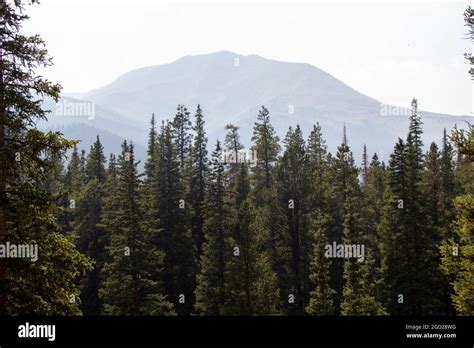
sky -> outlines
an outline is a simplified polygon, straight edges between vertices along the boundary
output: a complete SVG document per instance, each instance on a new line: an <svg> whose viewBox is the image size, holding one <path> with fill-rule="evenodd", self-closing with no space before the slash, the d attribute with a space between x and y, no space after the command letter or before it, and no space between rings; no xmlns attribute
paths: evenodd
<svg viewBox="0 0 474 348"><path fill-rule="evenodd" d="M254 54L277 60L308 63L326 71L358 91L385 103L407 106L413 97L418 98L420 109L434 112L466 115L474 113L474 88L467 72L470 66L463 56L464 52L472 52L472 44L465 38L467 29L464 25L463 14L470 2L440 1L342 1L232 0L194 1L172 0L42 0L40 5L27 6L27 14L31 17L22 30L27 34L40 34L45 42L55 65L39 72L53 81L61 84L65 93L83 92L109 84L122 74L137 68L171 62L184 56L227 50L243 55Z"/></svg>

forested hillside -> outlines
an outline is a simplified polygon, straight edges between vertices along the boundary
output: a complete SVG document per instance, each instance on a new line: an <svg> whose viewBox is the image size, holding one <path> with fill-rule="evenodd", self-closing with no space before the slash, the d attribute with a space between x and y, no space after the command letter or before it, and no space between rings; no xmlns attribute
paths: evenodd
<svg viewBox="0 0 474 348"><path fill-rule="evenodd" d="M73 238L79 251L94 260L94 269L81 278L80 306L84 314L162 314L249 315L253 314L380 315L472 314L472 261L468 258L471 252L473 172L472 163L472 132L454 131L454 138L445 131L441 145L432 143L425 154L422 150L422 120L414 99L407 136L395 143L389 162L385 163L365 148L361 167L355 166L350 143L350 135L341 129L341 143L335 154L328 153L321 127L317 123L309 135L303 135L298 125L290 126L281 146L272 125L269 111L264 106L256 117L252 148L243 149L237 125L228 125L225 140L216 143L211 154L207 153L204 108L198 105L193 118L183 105L179 105L174 119L157 126L151 118L145 173L138 173L133 144L124 142L121 153L106 158L99 137L87 154L74 151L66 168L57 163L57 175L50 183L51 193L62 198L61 231Z"/></svg>
<svg viewBox="0 0 474 348"><path fill-rule="evenodd" d="M387 163L364 145L362 165L357 167L347 128L342 128L336 153L329 152L321 125L317 121L309 134L304 134L298 124L290 124L286 134L276 134L270 111L263 105L255 116L251 146L245 149L238 124L225 125L226 135L208 151L205 105L192 105L192 111L179 104L173 118L159 123L151 116L148 138L148 150L144 171L140 171L133 142L123 141L121 153L107 154L98 135L88 151L78 151L77 140L66 140L60 132L42 132L36 127L38 120L47 120L48 113L41 107L44 98L59 99L61 87L38 75L37 69L52 65L40 36L24 36L20 31L21 23L28 18L20 1L0 5L2 23L0 47L0 314L73 315L474 315L474 134L470 123L463 129L445 129L440 143L422 144L423 122L416 98L412 100L409 126L394 145ZM39 253L29 259L17 254L16 246L36 246ZM472 26L473 11L468 8L466 22Z"/></svg>

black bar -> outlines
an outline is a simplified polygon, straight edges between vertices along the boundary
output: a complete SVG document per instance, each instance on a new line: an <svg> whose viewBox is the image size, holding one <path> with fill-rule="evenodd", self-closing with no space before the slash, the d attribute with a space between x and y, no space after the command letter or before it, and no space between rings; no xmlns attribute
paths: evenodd
<svg viewBox="0 0 474 348"><path fill-rule="evenodd" d="M271 345L324 344L352 345L357 344L406 344L418 346L423 345L427 346L440 345L472 347L474 342L474 317L324 317L304 316L270 317L112 317L108 316L98 317L35 317L17 316L15 317L0 317L0 344L1 348L19 344L50 345L67 344L122 344L134 346L138 344L220 344L267 344ZM19 326L27 323L39 325L55 325L55 340L50 343L47 338L18 338ZM424 333L456 334L456 338L407 338L407 334Z"/></svg>

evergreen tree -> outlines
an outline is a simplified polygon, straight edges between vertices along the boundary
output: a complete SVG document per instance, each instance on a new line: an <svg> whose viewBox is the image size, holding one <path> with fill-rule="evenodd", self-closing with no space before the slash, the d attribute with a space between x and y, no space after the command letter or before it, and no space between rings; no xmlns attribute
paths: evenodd
<svg viewBox="0 0 474 348"><path fill-rule="evenodd" d="M151 124L149 134L147 154L147 160L145 164L145 177L144 182L141 188L141 205L144 212L144 216L143 221L145 230L153 235L152 242L156 247L160 247L160 243L159 239L161 235L159 205L160 195L158 178L159 170L159 160L158 137L156 129L154 113L151 119ZM113 171L113 167L108 171Z"/></svg>
<svg viewBox="0 0 474 348"><path fill-rule="evenodd" d="M186 206L183 182L180 171L180 161L172 132L172 124L167 124L162 126L159 138L159 155L157 181L158 179L158 207L161 231L158 244L159 248L165 252L163 279L165 288L169 298L174 304L178 314L190 315L194 301L193 297L194 269L195 262L193 258L195 254L190 230L186 222Z"/></svg>
<svg viewBox="0 0 474 348"><path fill-rule="evenodd" d="M75 219L74 234L76 238L76 245L79 251L89 257L94 261L94 269L85 275L81 281L81 308L84 314L89 315L97 315L101 313L101 302L99 299L100 274L103 266L105 253L103 242L103 231L99 226L101 221L103 185L105 180L105 157L103 153L103 147L97 135L97 140L91 147L86 164L87 183L82 188L78 194L74 215Z"/></svg>
<svg viewBox="0 0 474 348"><path fill-rule="evenodd" d="M308 307L307 305L306 310L309 314L316 315L334 315L335 311L333 298L334 292L330 284L330 267L331 263L330 259L325 256L325 247L328 243L327 238L328 233L325 229L328 225L327 221L328 215L325 216L320 212L315 218L311 225L314 230L314 238L313 251L310 269L310 277L313 287L311 292Z"/></svg>
<svg viewBox="0 0 474 348"><path fill-rule="evenodd" d="M225 128L227 131L224 142L225 148L224 153L224 157L229 166L227 177L229 181L231 187L233 187L235 179L239 170L239 164L242 160L240 151L245 148L240 141L240 136L238 132L239 129L240 128L232 124L227 124Z"/></svg>
<svg viewBox="0 0 474 348"><path fill-rule="evenodd" d="M424 162L421 137L422 131L421 126L422 122L417 109L417 103L415 98L412 102L412 110L408 135L406 144L400 143L396 146L389 168L391 196L387 198L387 205L381 225L382 233L386 244L383 249L385 254L385 280L388 291L387 308L391 314L436 314L441 312L442 282L437 281L441 278L439 270L439 255L436 244L436 238L433 234L433 226L427 218L427 212L431 207L427 208L422 190L422 178ZM394 203L391 198L396 198Z"/></svg>
<svg viewBox="0 0 474 348"><path fill-rule="evenodd" d="M329 166L327 159L327 147L324 139L323 138L320 126L318 122L313 128L308 139L307 151L308 159L308 169L311 179L310 183L311 199L310 197L311 210L317 215L327 208L328 183L327 178Z"/></svg>
<svg viewBox="0 0 474 348"><path fill-rule="evenodd" d="M86 315L98 315L101 311L101 304L98 296L99 280L99 276L104 257L104 248L101 242L103 232L98 226L101 216L101 186L97 179L91 179L82 189L78 195L77 200L76 207L74 211L76 221L73 232L76 237L76 246L79 251L89 257L94 261L94 268L84 276L81 282L81 310Z"/></svg>
<svg viewBox="0 0 474 348"><path fill-rule="evenodd" d="M375 287L376 299L381 303L385 302L383 291L382 267L381 247L382 237L379 232L379 227L382 219L383 209L385 203L384 198L385 191L387 190L387 176L386 171L378 159L377 154L374 154L368 168L365 181L362 192L361 203L364 208L360 212L362 219L362 228L366 237L366 247L370 252L373 264L371 270Z"/></svg>
<svg viewBox="0 0 474 348"><path fill-rule="evenodd" d="M367 178L369 165L367 151L367 149L365 143L363 148L362 163L362 172L361 170L362 176L362 183L365 185Z"/></svg>
<svg viewBox="0 0 474 348"><path fill-rule="evenodd" d="M106 177L102 192L101 203L101 222L96 226L104 232L101 242L105 249L105 254L107 254L107 247L110 246L110 240L111 234L108 232L113 231L115 218L119 205L115 198L117 195L117 160L115 154L110 154L106 173ZM101 282L104 277L103 271L100 276Z"/></svg>
<svg viewBox="0 0 474 348"><path fill-rule="evenodd" d="M309 201L310 209L310 232L313 237L313 242L310 266L310 271L311 289L309 303L305 310L310 314L317 315L335 315L333 297L335 291L331 288L330 279L330 274L331 260L325 257L324 253L325 247L328 243L327 237L331 226L329 215L330 185L331 181L330 176L327 147L323 138L320 126L318 122L313 128L309 136L307 150L308 157L309 193L310 197Z"/></svg>
<svg viewBox="0 0 474 348"><path fill-rule="evenodd" d="M203 247L203 253L200 260L200 270L197 277L196 298L196 310L202 314L207 315L218 315L226 312L226 297L225 280L226 267L231 251L228 244L228 230L229 226L228 215L228 209L225 197L225 177L224 166L222 162L222 149L219 141L217 141L215 149L212 153L208 184L208 191L206 197L204 214L205 218L204 229L205 241Z"/></svg>
<svg viewBox="0 0 474 348"><path fill-rule="evenodd" d="M100 183L103 183L105 179L105 169L104 165L106 161L103 152L103 148L98 135L96 140L92 146L88 156L85 168L86 174L86 182L95 179Z"/></svg>
<svg viewBox="0 0 474 348"><path fill-rule="evenodd" d="M105 222L110 239L110 245L108 249L108 259L102 271L107 275L100 290L100 297L104 304L104 314L119 315L154 315L173 314L172 304L166 298L161 287L161 275L163 267L163 253L154 246L152 242L154 238L153 234L145 230L143 225L139 191L140 181L134 156L134 148L132 144L128 145L124 140L121 154L118 158L117 166L116 185L114 192L114 199L107 202L114 202L116 209L112 216L106 216L111 219ZM110 171L108 180L112 179ZM110 212L110 206L105 209Z"/></svg>
<svg viewBox="0 0 474 348"><path fill-rule="evenodd" d="M343 137L341 145L337 149L336 155L331 162L331 169L330 179L332 183L330 190L330 200L331 224L328 237L329 244L336 242L336 244L342 244L344 231L344 219L346 212L346 202L350 195L349 187L356 187L358 184L358 169L355 167L353 155L349 147L347 138L346 127L344 124L343 133ZM335 258L331 264L331 288L335 290L334 299L334 304L337 315L339 314L341 305L343 286L343 260L339 258Z"/></svg>
<svg viewBox="0 0 474 348"><path fill-rule="evenodd" d="M364 254L363 259L352 257L344 259L344 277L343 300L341 304L341 314L346 315L377 315L386 314L381 304L376 301L376 287L374 283L376 272L371 248L372 244L368 243L368 236L364 236L363 225L362 219L357 207L360 200L359 186L350 186L348 189L348 198L345 203L344 230L344 246L355 246L364 247Z"/></svg>
<svg viewBox="0 0 474 348"><path fill-rule="evenodd" d="M192 138L189 132L192 127L190 119L190 114L185 106L180 104L177 109L177 113L174 118L172 122L172 131L176 146L176 155L179 162L179 167L182 172L185 167L187 159L188 160L191 149Z"/></svg>
<svg viewBox="0 0 474 348"><path fill-rule="evenodd" d="M438 238L433 233L433 226L427 218L426 209L431 211L432 207L427 207L422 191L422 176L424 167L423 144L421 140L422 128L422 122L419 114L417 100L413 98L410 120L409 132L407 137L406 148L407 187L409 195L405 207L406 220L405 224L406 232L410 237L409 241L413 244L413 254L410 261L411 265L410 271L413 275L413 280L409 295L410 299L413 303L412 311L416 314L440 314L441 284L436 280L441 278L439 267L440 262L437 244Z"/></svg>
<svg viewBox="0 0 474 348"><path fill-rule="evenodd" d="M194 142L191 153L191 166L189 202L192 208L192 213L191 222L193 239L194 239L197 251L198 259L202 253L202 245L204 241L203 224L204 226L204 204L207 181L208 166L207 153L207 139L204 127L205 121L204 121L201 107L198 104L195 117L195 123L193 129L195 133Z"/></svg>
<svg viewBox="0 0 474 348"><path fill-rule="evenodd" d="M443 246L455 237L455 228L454 224L455 216L454 200L455 196L455 167L453 158L454 154L453 148L449 140L445 129L444 128L442 144L441 155L439 160L440 182L440 187L437 218L438 218L437 229L439 237L442 241L440 249L441 254L443 251ZM443 299L444 315L451 315L455 313L454 308L451 301L451 297L454 291L452 285L453 279L452 275L446 274L443 280L443 287L444 295Z"/></svg>
<svg viewBox="0 0 474 348"><path fill-rule="evenodd" d="M453 157L454 157L454 153L453 148L447 136L446 129L444 128L443 135L440 164L440 192L439 217L440 232L443 239L452 237L452 225L455 217L454 214L454 207L453 203L455 192L454 173L455 169Z"/></svg>
<svg viewBox="0 0 474 348"><path fill-rule="evenodd" d="M157 157L158 151L157 147L158 135L156 129L156 125L155 116L153 112L150 124L150 128L148 140L147 159L145 166L145 170L146 180L150 180L152 176L156 173L157 169L156 167L157 163Z"/></svg>
<svg viewBox="0 0 474 348"><path fill-rule="evenodd" d="M279 139L273 127L270 122L269 110L262 106L262 110L260 110L253 131L253 135L251 139L254 143L252 149L255 153L257 158L255 166L253 167L254 195L257 205L261 205L265 202L267 202L266 193L271 187L273 182L273 174L277 161L280 150Z"/></svg>
<svg viewBox="0 0 474 348"><path fill-rule="evenodd" d="M50 160L56 162L52 171L51 176L47 177L45 185L46 191L52 195L56 201L57 207L58 207L57 222L59 230L64 234L69 234L72 230L71 215L69 211L70 203L67 185L67 171L65 168L63 158L58 157Z"/></svg>
<svg viewBox="0 0 474 348"><path fill-rule="evenodd" d="M289 313L302 313L309 300L309 264L312 242L308 229L308 191L309 179L307 165L308 160L304 141L298 125L295 130L290 127L285 140L287 146L276 171L276 181L277 201L278 205L275 211L279 226L278 234L282 237L283 254L290 255L283 260L285 268L284 282L282 286L283 303Z"/></svg>
<svg viewBox="0 0 474 348"><path fill-rule="evenodd" d="M469 27L467 35L471 42L474 42L474 9L472 9L470 5L464 12L464 16L465 26ZM465 53L465 57L470 63L471 67L469 71L469 73L472 79L474 79L474 57L470 51L469 53Z"/></svg>
<svg viewBox="0 0 474 348"><path fill-rule="evenodd" d="M432 236L438 244L441 240L440 224L441 206L440 198L441 192L441 180L440 159L440 155L436 143L432 142L430 148L425 157L425 167L426 167L423 178L423 189L425 197L427 212L429 220L429 225L432 229Z"/></svg>
<svg viewBox="0 0 474 348"><path fill-rule="evenodd" d="M80 184L81 186L85 184L87 180L87 172L86 168L87 158L87 154L85 150L83 149L81 152L79 166L79 171L81 180Z"/></svg>
<svg viewBox="0 0 474 348"><path fill-rule="evenodd" d="M474 264L473 260L474 256L473 248L474 230L474 199L472 194L457 196L455 202L455 206L458 216L457 221L456 236L459 241L457 243L452 240L442 246L443 262L443 270L451 277L454 290L452 298L457 313L461 315L474 315L474 282L472 278L474 271Z"/></svg>
<svg viewBox="0 0 474 348"><path fill-rule="evenodd" d="M282 251L282 240L277 235L278 228L274 214L277 205L276 198L276 193L274 185L274 176L280 150L279 139L270 121L269 110L262 106L258 113L257 120L254 125L252 140L253 144L251 148L252 158L251 165L251 182L252 190L251 194L254 200L255 206L259 207L259 214L265 229L268 230L267 239L264 243L269 250L272 264L272 269L276 273L278 281L278 286L281 290L284 283L284 262L280 256ZM281 300L287 302L286 298Z"/></svg>
<svg viewBox="0 0 474 348"><path fill-rule="evenodd" d="M59 132L42 132L35 126L38 121L47 119L47 114L42 108L43 97L51 97L54 101L59 99L60 86L56 85L36 74L36 70L52 64L42 40L39 36L25 36L20 33L23 23L28 19L22 1L2 2L0 9L0 16L2 23L0 48L0 243L25 244L38 246L38 259L35 263L25 259L0 258L0 315L30 314L41 315L56 315L79 314L77 302L72 301L78 294L78 287L73 283L78 274L90 268L90 261L77 251L68 237L60 233L56 218L58 210L54 197L45 189L46 178L53 172L57 159L63 157L67 149L72 148L75 142L65 140Z"/></svg>
<svg viewBox="0 0 474 348"><path fill-rule="evenodd" d="M106 171L106 177L102 192L101 203L101 220L97 226L103 232L102 236L99 240L101 244L104 248L104 252L102 268L99 274L99 296L98 301L101 306L101 314L105 314L103 303L103 295L101 292L105 281L109 275L104 270L105 263L110 261L109 257L110 253L111 239L117 229L117 221L121 214L120 209L122 203L117 200L118 192L117 186L118 180L117 158L114 154L110 154L108 163L108 167ZM147 220L143 221L146 223Z"/></svg>
<svg viewBox="0 0 474 348"><path fill-rule="evenodd" d="M404 203L407 198L406 184L405 144L400 137L390 157L388 172L388 185L384 195L384 204L381 219L378 228L378 232L381 237L381 248L382 262L384 303L390 314L399 313L403 313L405 298L409 286L405 267L413 251L408 249L407 236L404 232L404 226L405 216Z"/></svg>
<svg viewBox="0 0 474 348"><path fill-rule="evenodd" d="M84 179L81 175L80 157L79 156L76 145L74 145L73 151L67 167L65 182L66 187L69 193L73 192L77 192L80 190L81 186L84 181Z"/></svg>
<svg viewBox="0 0 474 348"><path fill-rule="evenodd" d="M248 193L248 183L244 169L246 165L242 164L242 169L239 176L236 201L239 207L232 231L232 238L228 240L233 254L228 263L225 276L225 281L227 302L225 308L225 313L243 315L250 315L254 314L265 315L278 313L279 295L276 275L273 271L268 253L263 247L262 243L266 237L265 230L258 216L258 212L250 198L245 198Z"/></svg>
<svg viewBox="0 0 474 348"><path fill-rule="evenodd" d="M457 148L458 154L461 158L460 163L462 167L471 167L470 171L458 170L459 181L460 187L464 189L455 199L454 203L457 215L456 224L453 237L449 239L441 246L443 271L449 276L454 290L452 297L456 312L461 315L473 315L474 311L474 282L472 276L474 272L474 254L473 250L474 228L474 202L472 186L472 181L474 181L474 173L472 170L472 166L474 159L474 134L471 124L467 130L459 130L456 128L452 133L451 138Z"/></svg>

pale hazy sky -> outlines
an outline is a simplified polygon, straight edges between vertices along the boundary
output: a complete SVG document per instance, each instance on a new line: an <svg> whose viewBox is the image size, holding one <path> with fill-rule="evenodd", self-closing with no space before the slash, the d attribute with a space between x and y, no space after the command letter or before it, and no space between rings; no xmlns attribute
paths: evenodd
<svg viewBox="0 0 474 348"><path fill-rule="evenodd" d="M382 102L407 106L412 97L418 97L421 110L455 114L469 114L473 112L474 89L468 74L468 64L462 53L473 50L470 42L464 38L467 30L464 26L463 13L469 2L434 1L370 1L268 1L260 0L220 1L72 0L42 0L40 5L29 6L27 12L32 18L24 28L25 32L41 34L56 65L40 73L64 86L64 92L82 92L108 84L122 74L135 68L171 62L183 56L226 50L245 55L254 54L278 60L309 63L326 71L357 90Z"/></svg>

